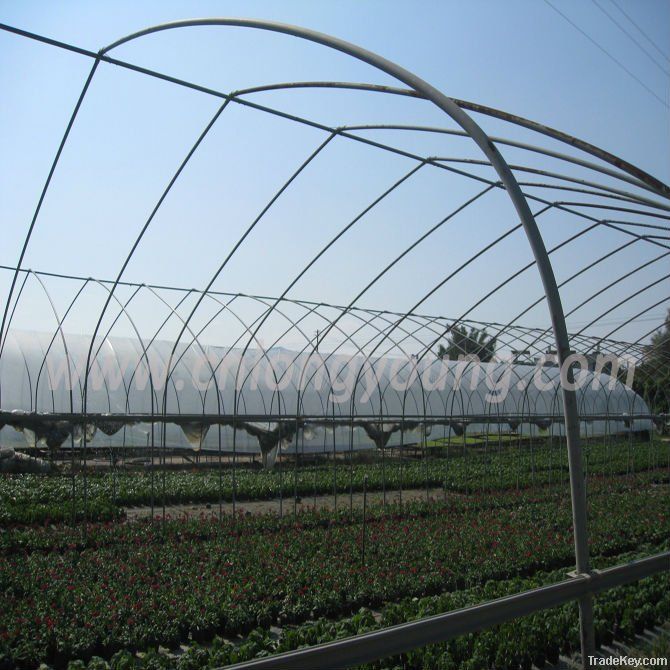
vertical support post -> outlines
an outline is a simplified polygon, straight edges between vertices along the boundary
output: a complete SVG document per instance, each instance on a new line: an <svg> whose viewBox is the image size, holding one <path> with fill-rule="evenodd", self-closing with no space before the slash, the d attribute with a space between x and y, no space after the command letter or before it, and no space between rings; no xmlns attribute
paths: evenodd
<svg viewBox="0 0 670 670"><path fill-rule="evenodd" d="M336 425L334 419L334 404L333 406L333 412L332 435L333 439L332 443L333 465L333 507L336 512L337 510L337 462L336 439Z"/></svg>
<svg viewBox="0 0 670 670"><path fill-rule="evenodd" d="M354 432L353 414L350 424L349 451L349 511L350 519L353 519L353 430Z"/></svg>
<svg viewBox="0 0 670 670"><path fill-rule="evenodd" d="M588 546L587 523L587 507L585 483L579 441L579 422L577 412L576 394L564 382L563 387L564 410L573 518L574 538L576 561L576 570L578 574L588 573L590 569ZM580 632L580 642L582 657L582 665L585 670L589 668L588 657L595 655L595 639L593 621L593 596L589 594L579 598ZM572 367L566 370L569 385L573 381Z"/></svg>
<svg viewBox="0 0 670 670"><path fill-rule="evenodd" d="M151 522L154 523L155 509L155 465L154 442L151 438L152 438L154 428L154 424L152 420L151 428L151 432L147 434L147 448L150 448L151 457L150 476L150 489L151 491L150 496L151 518Z"/></svg>
<svg viewBox="0 0 670 670"><path fill-rule="evenodd" d="M386 510L387 499L386 484L386 467L385 450L385 446L383 443L381 446L381 453L382 475L382 488L383 506ZM383 422L381 425L383 426Z"/></svg>
<svg viewBox="0 0 670 670"><path fill-rule="evenodd" d="M222 429L221 424L218 424L218 481L219 515L219 521L223 521L223 483L222 438ZM218 413L221 414L220 408ZM219 404L220 402L220 394L219 396Z"/></svg>
<svg viewBox="0 0 670 670"><path fill-rule="evenodd" d="M363 481L363 507L362 530L362 562L363 568L365 565L366 534L367 528L367 486L368 478L365 474Z"/></svg>
<svg viewBox="0 0 670 670"><path fill-rule="evenodd" d="M399 457L399 492L398 501L401 513L402 515L403 497L403 476L404 478L403 463L404 439L404 423L401 428L400 434Z"/></svg>
<svg viewBox="0 0 670 670"><path fill-rule="evenodd" d="M232 512L233 522L235 522L237 509L236 508L237 496L236 483L236 476L237 462L236 458L237 452L236 446L237 426L237 422L236 419L233 423L233 431L232 446L233 446L231 475L232 483L231 499L232 505ZM237 397L235 397L235 407L237 407Z"/></svg>
<svg viewBox="0 0 670 670"><path fill-rule="evenodd" d="M297 505L301 500L298 495L298 481L299 459L299 422L298 417L296 414L295 427L294 456L294 517L297 517Z"/></svg>

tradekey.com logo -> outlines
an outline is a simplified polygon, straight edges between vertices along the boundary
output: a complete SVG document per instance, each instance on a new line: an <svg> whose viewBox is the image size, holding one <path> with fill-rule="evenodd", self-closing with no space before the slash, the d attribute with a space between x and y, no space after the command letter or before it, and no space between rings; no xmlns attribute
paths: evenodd
<svg viewBox="0 0 670 670"><path fill-rule="evenodd" d="M474 354L460 355L456 361L425 356L367 358L361 355L347 356L316 352L298 353L283 349L210 351L199 353L194 351L171 362L150 350L141 356L99 356L89 367L87 375L85 360L47 359L47 380L50 390L79 390L86 386L88 391L159 391L167 389L182 393L191 389L200 394L231 392L315 392L335 405L350 402L352 398L364 403L390 390L403 394L411 390L422 394L478 391L487 404L502 404L511 392L528 393L532 388L539 392L557 392L560 387L574 391L590 386L595 392L605 388L612 392L619 381L632 388L635 362L604 353L590 359L581 354L570 354L559 368L556 354L542 354L534 363L518 363L510 359L484 363Z"/></svg>
<svg viewBox="0 0 670 670"><path fill-rule="evenodd" d="M641 658L626 656L621 656L601 657L589 655L589 666L593 668L604 667L668 667L668 657L655 657Z"/></svg>

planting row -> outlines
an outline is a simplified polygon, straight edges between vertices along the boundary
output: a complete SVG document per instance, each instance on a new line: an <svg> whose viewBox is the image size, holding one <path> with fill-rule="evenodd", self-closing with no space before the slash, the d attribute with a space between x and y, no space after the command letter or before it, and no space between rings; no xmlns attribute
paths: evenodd
<svg viewBox="0 0 670 670"><path fill-rule="evenodd" d="M0 615L0 655L10 667L32 668L42 659L61 667L70 659L100 655L109 657L121 649L139 650L160 644L172 647L187 640L210 640L216 633L237 634L275 623L296 623L320 616L336 616L408 597L420 597L571 564L573 552L570 504L566 497L499 508L459 509L435 507L408 517L379 515L364 526L359 522L330 522L326 514L319 523L282 520L261 521L253 518L117 525L89 532L101 542L51 551L11 550L0 555L0 590L4 606ZM660 543L670 535L670 487L636 483L627 490L591 498L590 507L591 548L594 555L612 555L639 546L642 542ZM63 530L45 528L39 532L61 538Z"/></svg>
<svg viewBox="0 0 670 670"><path fill-rule="evenodd" d="M69 663L68 670L197 670L220 667L267 655L289 651L305 646L323 643L502 597L565 579L565 570L538 573L531 578L491 582L459 592L406 600L386 606L377 619L368 608L362 608L357 614L338 621L323 619L293 627L285 627L278 636L258 627L236 644L217 636L207 647L194 642L180 655L159 653L154 649L138 656L127 650L118 651L108 662L97 656L87 664L80 660ZM568 655L578 650L578 612L574 602L447 642L416 649L399 657L384 659L367 666L365 670L400 669L407 670L433 668L444 670L494 668L501 670L531 669L532 664L541 667L546 662L555 663L560 653ZM595 599L594 612L597 645L611 643L613 639L629 641L640 631L670 617L670 573L644 579L636 584L609 590ZM634 559L637 554L625 554L600 563L600 567ZM646 547L647 553L669 548L667 543L660 547Z"/></svg>
<svg viewBox="0 0 670 670"><path fill-rule="evenodd" d="M50 551L83 550L89 548L100 548L111 545L164 542L167 535L160 528L162 524L147 526L145 522L134 524L119 524L106 522L81 525L58 524L26 525L21 524L0 528L0 552L5 554ZM384 504L380 501L369 503L364 516L368 522L383 519L399 520L445 514L475 514L479 511L516 508L545 503L563 506L569 502L569 490L563 485L534 489L509 489L492 495L488 492L478 492L467 495L452 493L434 498ZM280 532L284 529L323 527L358 524L362 522L364 514L361 506L346 507L336 509L304 507L282 517L271 514L248 515L240 512L234 517L225 514L218 524L218 510L212 510L195 518L179 517L178 532L181 541L215 540L219 536L231 533ZM595 498L670 485L670 475L664 471L652 471L611 478L602 477L590 479L588 493L591 505L599 506ZM166 520L173 524L173 519L167 514ZM157 521L162 521L162 516L157 516Z"/></svg>
<svg viewBox="0 0 670 670"><path fill-rule="evenodd" d="M420 460L390 459L372 464L348 464L334 462L327 466L299 467L273 471L259 471L249 469L189 472L115 472L104 474L89 474L85 480L80 474L74 479L68 476L24 475L7 476L0 480L0 523L22 523L43 520L53 513L52 519L59 520L72 516L73 509L55 509L58 503L75 500L75 509L81 512L85 507L88 519L103 520L110 517L109 504L118 507L156 504L207 503L232 500L234 492L238 501L271 499L279 497L319 495L363 490L364 484L371 491L443 487L447 491L499 490L565 482L568 476L566 450L559 446L530 449L526 444L522 449L458 454L445 458L428 458ZM585 448L585 459L589 476L611 475L657 468L670 470L670 442L598 444Z"/></svg>

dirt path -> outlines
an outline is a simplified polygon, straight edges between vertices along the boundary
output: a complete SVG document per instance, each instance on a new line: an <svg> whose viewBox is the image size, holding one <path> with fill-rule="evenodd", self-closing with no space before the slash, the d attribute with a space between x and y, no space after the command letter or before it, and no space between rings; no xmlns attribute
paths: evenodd
<svg viewBox="0 0 670 670"><path fill-rule="evenodd" d="M244 501L236 504L235 511L239 513L262 514L260 513L292 514L295 508L298 512L309 509L349 509L350 497L348 493L338 493L336 502L333 495L304 497L296 502L293 497L285 497L282 502L278 499L259 501ZM164 512L172 518L196 517L202 514L210 514L219 512L219 503L198 504L167 505ZM440 488L403 490L402 495L402 502L424 500L428 497L435 499L443 499L444 491ZM133 520L151 517L152 512L151 507L126 508L127 520ZM384 501L383 491L375 491L367 494L367 505L380 504ZM386 502L390 504L400 502L399 490L386 491ZM364 497L362 493L353 493L352 503L355 508L362 508ZM225 501L220 508L224 514L233 514L233 504ZM154 508L154 515L162 516L163 508L158 503Z"/></svg>

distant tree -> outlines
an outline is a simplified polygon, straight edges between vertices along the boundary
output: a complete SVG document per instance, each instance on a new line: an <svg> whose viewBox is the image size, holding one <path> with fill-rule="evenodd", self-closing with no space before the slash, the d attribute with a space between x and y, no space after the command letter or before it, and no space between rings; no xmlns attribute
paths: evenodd
<svg viewBox="0 0 670 670"><path fill-rule="evenodd" d="M483 362L489 362L494 358L497 342L496 336L489 336L486 329L480 329L474 326L468 331L467 327L456 324L451 328L448 342L446 347L442 344L439 345L437 354L440 359L456 360L461 356L470 354L475 355Z"/></svg>
<svg viewBox="0 0 670 670"><path fill-rule="evenodd" d="M653 411L660 413L668 413L670 409L670 311L669 309L660 330L653 335L650 344L646 346L641 363L636 367L633 385L633 389L647 401Z"/></svg>
<svg viewBox="0 0 670 670"><path fill-rule="evenodd" d="M628 362L614 353L604 352L598 349L583 354L587 361L589 371L609 376L612 376L614 370L616 370L616 379L623 384L628 383ZM612 358L617 359L613 365Z"/></svg>

